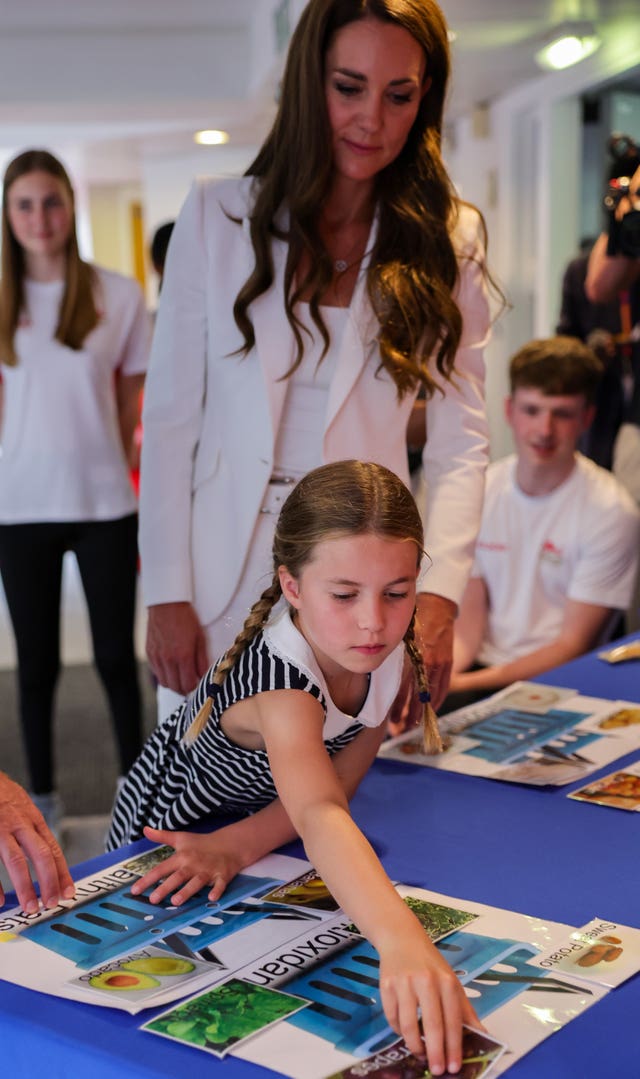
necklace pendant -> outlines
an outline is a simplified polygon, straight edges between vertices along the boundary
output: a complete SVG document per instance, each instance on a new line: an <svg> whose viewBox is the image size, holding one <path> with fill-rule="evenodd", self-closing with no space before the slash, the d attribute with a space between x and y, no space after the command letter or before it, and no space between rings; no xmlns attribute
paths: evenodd
<svg viewBox="0 0 640 1079"><path fill-rule="evenodd" d="M334 263L335 270L339 273L343 273L348 267L348 262L344 259L336 259Z"/></svg>

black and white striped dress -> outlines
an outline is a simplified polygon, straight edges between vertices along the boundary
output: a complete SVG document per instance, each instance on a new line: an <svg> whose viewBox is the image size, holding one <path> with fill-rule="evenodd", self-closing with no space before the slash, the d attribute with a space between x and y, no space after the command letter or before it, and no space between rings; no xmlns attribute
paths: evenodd
<svg viewBox="0 0 640 1079"><path fill-rule="evenodd" d="M141 837L143 825L172 830L187 830L195 823L209 817L257 811L277 797L266 751L243 748L227 738L219 722L226 709L237 702L268 690L295 689L307 692L318 700L324 712L323 742L331 756L350 742L364 726L375 727L383 722L399 688L405 647L401 643L371 676L367 697L356 719L340 711L334 704L310 646L292 623L288 610L284 610L249 645L220 687L211 682L213 666L193 693L151 736L120 790L114 809L107 846L110 850ZM185 745L182 740L208 693L214 702L207 725L193 744Z"/></svg>

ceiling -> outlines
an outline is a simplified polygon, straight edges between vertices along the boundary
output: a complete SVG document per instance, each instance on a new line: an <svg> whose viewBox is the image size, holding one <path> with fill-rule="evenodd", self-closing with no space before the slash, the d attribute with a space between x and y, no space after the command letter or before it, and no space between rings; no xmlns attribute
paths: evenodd
<svg viewBox="0 0 640 1079"><path fill-rule="evenodd" d="M11 152L26 145L81 145L103 160L110 145L124 147L134 175L139 157L191 148L192 130L204 126L228 129L236 145L257 144L269 124L283 55L275 36L276 12L283 37L305 3L299 0L145 0L0 0L0 147ZM593 19L604 41L611 47L638 33L638 0L442 0L443 9L453 33L453 80L446 114L450 121L540 75L533 56L551 27L570 19Z"/></svg>

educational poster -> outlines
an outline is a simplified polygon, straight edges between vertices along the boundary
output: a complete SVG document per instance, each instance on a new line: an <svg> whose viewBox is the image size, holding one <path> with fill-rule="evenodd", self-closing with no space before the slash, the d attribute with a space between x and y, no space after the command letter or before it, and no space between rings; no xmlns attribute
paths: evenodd
<svg viewBox="0 0 640 1079"><path fill-rule="evenodd" d="M640 749L640 705L625 702L585 697L570 690L520 681L480 702L444 716L439 723L446 749L442 754L430 756L423 753L421 733L414 730L384 742L379 751L380 757L471 775L538 786L559 786L575 782L630 752Z"/></svg>
<svg viewBox="0 0 640 1079"><path fill-rule="evenodd" d="M29 916L16 909L0 916L0 969L4 979L42 992L135 1013L145 1009L168 1003L228 978L233 971L270 949L299 936L308 925L320 925L331 913L270 903L260 897L294 878L307 863L291 858L272 854L235 877L218 903L208 902L207 887L180 906L150 904L148 892L133 896L130 885L161 857L166 857L171 848L157 848L133 860L121 862L77 883L77 896L53 909Z"/></svg>
<svg viewBox="0 0 640 1079"><path fill-rule="evenodd" d="M232 1053L296 1079L325 1079L342 1073L367 1076L368 1061L397 1044L397 1036L386 1022L379 997L377 953L343 914L321 928L320 932L293 947L275 950L236 974L241 980L305 998L310 1005L273 1029L261 1032ZM512 1063L602 997L607 991L602 985L586 985L573 977L559 977L530 963L536 955L549 951L572 931L564 926L414 888L397 887L401 895L426 911L434 905L433 928L436 936L443 924L443 911L449 909L451 922L461 922L436 944L457 972L478 1015L492 1037L508 1048L489 1074L501 1075Z"/></svg>
<svg viewBox="0 0 640 1079"><path fill-rule="evenodd" d="M402 1060L402 1044L386 1022L380 999L378 954L334 901L308 862L272 854L238 876L218 903L208 903L205 889L180 907L151 905L147 895L132 896L131 885L162 852L155 850L148 856L116 864L78 883L78 898L31 917L15 910L0 920L0 967L3 978L26 987L100 1006L120 1008L134 1014L153 1008L139 1023L146 1034L178 1040L192 1051L239 1056L296 1079L325 1079L339 1075L364 1077L377 1069L387 1079L406 1079L410 1071L385 1068ZM560 952L576 928L400 885L397 889L458 975L491 1039L469 1055L464 1076L497 1075L608 992L610 983L535 961ZM596 941L592 928L584 948L596 947L604 969L611 973L623 948L625 977L636 966L639 950L628 929L597 922L608 929Z"/></svg>

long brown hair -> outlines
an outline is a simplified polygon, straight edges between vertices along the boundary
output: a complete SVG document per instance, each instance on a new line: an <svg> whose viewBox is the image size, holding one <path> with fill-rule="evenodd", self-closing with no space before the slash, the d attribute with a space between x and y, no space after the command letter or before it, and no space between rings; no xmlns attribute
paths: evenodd
<svg viewBox="0 0 640 1079"><path fill-rule="evenodd" d="M35 171L48 173L62 183L74 206L74 193L68 174L60 161L46 150L32 149L20 154L9 163L4 175L2 221L2 255L0 285L0 361L12 367L18 363L14 342L15 333L24 308L25 296L24 288L25 268L24 251L14 236L8 218L8 196L11 186L18 178ZM96 284L95 274L91 266L80 258L77 241L74 212L66 252L65 287L60 307L55 339L73 349L80 349L87 335L97 325L99 317L94 296Z"/></svg>
<svg viewBox="0 0 640 1079"><path fill-rule="evenodd" d="M273 540L273 581L253 606L236 640L217 665L211 681L217 685L221 684L254 637L261 631L282 594L278 568L284 565L293 577L298 579L318 543L335 536L374 534L384 538L413 542L416 548L416 563L418 567L423 551L423 527L420 515L411 493L395 473L378 464L353 460L332 463L316 468L303 477L285 500L278 519ZM404 636L405 647L413 668L423 705L423 729L426 752L434 753L442 749L436 718L430 703L428 676L414 638L415 610ZM192 743L204 727L211 711L211 698L209 697L185 734L185 742Z"/></svg>
<svg viewBox="0 0 640 1079"><path fill-rule="evenodd" d="M256 343L248 308L253 300L270 288L274 276L271 245L274 236L287 240L288 254L285 272L285 309L298 346L293 371L303 354L302 325L295 312L296 302L309 290L311 315L328 348L329 338L320 313L320 298L331 280L334 267L318 233L318 212L328 194L332 180L331 133L325 98L325 56L334 34L349 23L371 17L403 27L422 46L426 60L426 75L431 81L403 150L376 178L378 229L367 272L367 292L380 325L379 340L381 367L390 372L400 397L422 383L430 397L436 384L426 365L435 349L437 371L449 380L462 330L462 316L452 294L458 279L458 264L451 237L460 206L441 158L442 114L450 66L446 20L435 0L310 0L298 23L289 49L278 112L271 131L247 173L258 178L250 223L256 266L236 298L233 315L244 338L245 353ZM297 284L295 277L303 252L308 254L309 274ZM284 204L290 216L286 233L278 223L278 212Z"/></svg>

